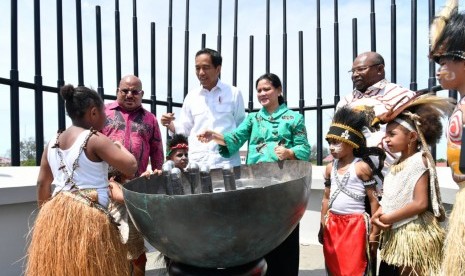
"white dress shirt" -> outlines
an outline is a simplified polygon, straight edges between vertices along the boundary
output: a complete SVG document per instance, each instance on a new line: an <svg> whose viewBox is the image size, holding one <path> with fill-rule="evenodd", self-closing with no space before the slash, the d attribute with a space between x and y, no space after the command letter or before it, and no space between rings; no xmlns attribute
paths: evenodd
<svg viewBox="0 0 465 276"><path fill-rule="evenodd" d="M175 128L175 132L181 134L188 136L189 146L189 161L197 163L200 166L207 165L211 168L221 168L226 164L233 166L237 166L241 165L239 153L234 154L231 158L224 158L219 155L218 144L213 141L206 143L201 143L197 138L197 134L207 130L212 130L221 133L225 133L233 130L242 122L245 117L244 101L241 93L238 88L228 85L218 80L217 85L209 91L201 86L190 91L184 100L181 111L177 119L173 121Z"/></svg>

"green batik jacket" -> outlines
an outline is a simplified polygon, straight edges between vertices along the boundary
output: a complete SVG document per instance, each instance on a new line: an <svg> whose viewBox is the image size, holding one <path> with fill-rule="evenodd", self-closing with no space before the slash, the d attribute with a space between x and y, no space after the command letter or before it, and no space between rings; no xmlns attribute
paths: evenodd
<svg viewBox="0 0 465 276"><path fill-rule="evenodd" d="M224 134L224 140L227 146L219 146L220 154L224 157L228 157L237 152L248 139L249 141L247 164L255 164L261 162L274 162L279 160L274 151L275 146L281 145L293 151L297 159L308 161L310 154L310 146L307 139L307 134L304 119L302 115L287 108L286 104L282 104L270 116L264 107L258 112L250 113L246 118L234 131Z"/></svg>

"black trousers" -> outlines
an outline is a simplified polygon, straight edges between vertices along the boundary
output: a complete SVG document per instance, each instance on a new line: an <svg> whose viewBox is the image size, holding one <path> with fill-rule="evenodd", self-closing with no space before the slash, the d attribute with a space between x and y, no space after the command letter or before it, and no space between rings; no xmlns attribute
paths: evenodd
<svg viewBox="0 0 465 276"><path fill-rule="evenodd" d="M267 264L267 276L297 276L299 271L299 256L300 252L299 235L299 223L288 237L276 248L265 256Z"/></svg>

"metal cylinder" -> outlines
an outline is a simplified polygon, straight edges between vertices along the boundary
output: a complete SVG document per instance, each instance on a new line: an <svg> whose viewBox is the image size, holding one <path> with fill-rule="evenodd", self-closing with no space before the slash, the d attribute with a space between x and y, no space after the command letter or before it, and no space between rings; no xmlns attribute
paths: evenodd
<svg viewBox="0 0 465 276"><path fill-rule="evenodd" d="M197 163L189 163L187 167L187 173L188 179L191 189L191 194L195 194L200 193L199 185L200 181L200 177L199 166L198 167Z"/></svg>
<svg viewBox="0 0 465 276"><path fill-rule="evenodd" d="M213 191L212 179L210 175L210 168L207 166L209 165L205 165L201 167L200 172L200 173L201 193L212 193Z"/></svg>
<svg viewBox="0 0 465 276"><path fill-rule="evenodd" d="M184 195L184 189L182 184L181 175L181 170L178 168L176 167L171 170L171 184L174 196L175 195Z"/></svg>
<svg viewBox="0 0 465 276"><path fill-rule="evenodd" d="M227 191L236 190L235 178L234 171L232 166L228 164L225 164L222 171L223 175L224 183L226 192Z"/></svg>
<svg viewBox="0 0 465 276"><path fill-rule="evenodd" d="M171 176L170 176L172 168L173 168L172 164L168 162L165 162L162 166L162 176L164 180L164 184L165 191L167 195L173 195L173 191L171 183Z"/></svg>

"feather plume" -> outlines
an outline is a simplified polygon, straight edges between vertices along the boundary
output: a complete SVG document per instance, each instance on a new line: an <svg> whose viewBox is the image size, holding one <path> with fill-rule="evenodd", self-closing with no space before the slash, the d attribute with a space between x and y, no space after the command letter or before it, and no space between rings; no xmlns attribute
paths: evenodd
<svg viewBox="0 0 465 276"><path fill-rule="evenodd" d="M407 110L411 110L411 109L421 105L427 105L433 107L439 111L440 111L443 117L448 116L451 114L455 106L455 100L452 98L440 97L435 95L431 93L427 93L429 94L424 94L417 97L406 108Z"/></svg>
<svg viewBox="0 0 465 276"><path fill-rule="evenodd" d="M436 45L436 44L441 37L443 33L445 27L449 19L454 12L457 12L458 8L458 0L448 0L446 4L433 21L431 25L430 32L430 42L432 51L435 52L434 51L438 45Z"/></svg>

